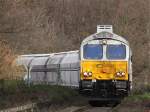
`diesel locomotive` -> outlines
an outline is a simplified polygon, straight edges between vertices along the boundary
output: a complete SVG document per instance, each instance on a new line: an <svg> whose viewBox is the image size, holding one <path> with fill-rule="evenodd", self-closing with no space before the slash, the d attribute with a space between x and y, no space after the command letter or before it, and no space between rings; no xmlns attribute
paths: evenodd
<svg viewBox="0 0 150 112"><path fill-rule="evenodd" d="M98 25L97 28L97 33L91 35L84 39L81 44L80 51L80 75L79 88L80 92L85 93L90 93L91 96L95 98L110 99L122 98L128 94L132 88L132 60L131 62L132 56L132 52L128 41L124 38L114 33L113 34L113 29L111 25Z"/></svg>

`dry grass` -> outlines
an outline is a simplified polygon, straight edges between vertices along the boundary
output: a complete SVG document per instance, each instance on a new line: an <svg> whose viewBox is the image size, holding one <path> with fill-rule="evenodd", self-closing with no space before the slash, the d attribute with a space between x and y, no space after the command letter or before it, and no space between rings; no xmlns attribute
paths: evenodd
<svg viewBox="0 0 150 112"><path fill-rule="evenodd" d="M0 41L0 79L8 79L8 78L10 79L14 77L20 76L20 75L22 71L21 67L17 67L15 63L14 62L14 58L15 60L16 56L13 52L11 48L9 46L7 41L1 40Z"/></svg>
<svg viewBox="0 0 150 112"><path fill-rule="evenodd" d="M0 109L8 108L10 107L14 107L18 105L21 105L33 102L36 102L38 105L40 110L41 109L45 107L50 108L48 107L58 105L59 107L59 108L63 106L77 105L81 106L82 105L87 105L87 100L78 94L78 91L76 91L72 89L64 87L59 86L43 85L31 85L30 87L26 85L23 81L10 80L6 80L4 85L6 86L2 89L4 90L1 89L0 94ZM81 101L78 100L80 99Z"/></svg>

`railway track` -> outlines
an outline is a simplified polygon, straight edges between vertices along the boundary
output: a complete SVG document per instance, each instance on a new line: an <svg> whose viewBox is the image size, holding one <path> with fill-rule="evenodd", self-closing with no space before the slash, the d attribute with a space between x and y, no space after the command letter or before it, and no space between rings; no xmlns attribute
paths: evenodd
<svg viewBox="0 0 150 112"><path fill-rule="evenodd" d="M87 105L89 106L77 107L72 106L74 107L69 107L62 110L60 111L63 112L112 112L112 108L110 107L94 107ZM58 110L57 112L59 112Z"/></svg>
<svg viewBox="0 0 150 112"><path fill-rule="evenodd" d="M86 109L82 111L77 111L80 112L112 112L112 109L109 107L89 107L91 108L86 108Z"/></svg>

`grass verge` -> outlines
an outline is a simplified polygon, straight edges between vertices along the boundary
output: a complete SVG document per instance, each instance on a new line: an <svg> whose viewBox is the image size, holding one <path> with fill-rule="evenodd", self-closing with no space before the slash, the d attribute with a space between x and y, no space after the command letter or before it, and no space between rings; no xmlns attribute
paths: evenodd
<svg viewBox="0 0 150 112"><path fill-rule="evenodd" d="M149 112L150 110L150 87L148 87L150 86L146 87L136 90L133 91L128 97L124 98L124 99L121 103L121 104L114 108L113 111L114 112Z"/></svg>
<svg viewBox="0 0 150 112"><path fill-rule="evenodd" d="M30 85L30 87L26 85L23 81L10 80L6 80L4 81L0 81L0 109L8 108L11 107L24 104L31 102L35 102L40 103L48 102L49 105L84 105L85 101L83 97L79 95L77 90L75 90L65 87L60 86L42 85Z"/></svg>

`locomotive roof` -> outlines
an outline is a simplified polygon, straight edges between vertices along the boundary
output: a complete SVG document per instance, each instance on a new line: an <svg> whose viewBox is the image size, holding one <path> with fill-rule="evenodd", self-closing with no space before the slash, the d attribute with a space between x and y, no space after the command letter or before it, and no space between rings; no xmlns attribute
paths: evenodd
<svg viewBox="0 0 150 112"><path fill-rule="evenodd" d="M107 32L103 31L104 32L101 32L93 34L85 38L82 42L83 43L88 42L86 41L96 40L100 39L98 40L103 39L111 39L120 41L128 45L129 45L128 41L124 38L123 37L118 35L114 33ZM113 36L108 37L104 37L99 35L102 33L107 33L111 35Z"/></svg>

